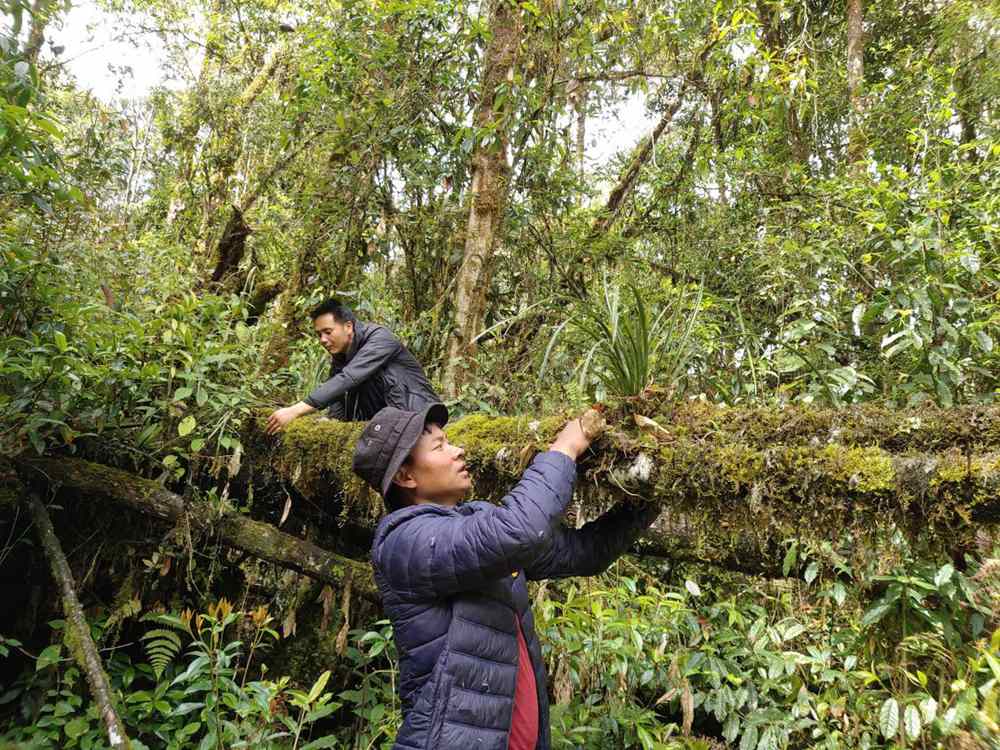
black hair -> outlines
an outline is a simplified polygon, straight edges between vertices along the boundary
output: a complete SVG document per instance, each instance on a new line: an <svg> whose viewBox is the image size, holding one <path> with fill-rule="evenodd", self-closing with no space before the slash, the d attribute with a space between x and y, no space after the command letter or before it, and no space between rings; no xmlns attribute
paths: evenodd
<svg viewBox="0 0 1000 750"><path fill-rule="evenodd" d="M338 323L344 323L356 320L352 311L338 300L334 298L329 298L314 308L310 313L311 319L315 321L318 317L328 314L332 315Z"/></svg>

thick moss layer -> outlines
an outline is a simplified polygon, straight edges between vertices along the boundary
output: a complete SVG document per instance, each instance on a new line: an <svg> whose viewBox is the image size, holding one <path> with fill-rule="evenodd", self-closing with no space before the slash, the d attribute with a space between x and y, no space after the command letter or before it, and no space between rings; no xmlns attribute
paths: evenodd
<svg viewBox="0 0 1000 750"><path fill-rule="evenodd" d="M580 511L589 518L616 498L629 495L661 504L665 511L661 536L681 525L715 544L735 546L750 537L761 543L792 534L829 538L851 530L863 531L890 519L914 537L945 536L957 542L978 523L1000 522L1000 409L983 407L904 412L873 405L840 411L793 408L740 410L696 403L671 407L646 404L611 411L612 428L580 464ZM317 499L337 497L354 522L378 518L382 504L351 472L352 447L363 426L314 418L295 421L279 440L258 436L271 450L270 466L305 495ZM516 481L532 456L547 446L565 421L564 415L543 418L470 415L447 426L449 440L465 448L479 498L498 500Z"/></svg>

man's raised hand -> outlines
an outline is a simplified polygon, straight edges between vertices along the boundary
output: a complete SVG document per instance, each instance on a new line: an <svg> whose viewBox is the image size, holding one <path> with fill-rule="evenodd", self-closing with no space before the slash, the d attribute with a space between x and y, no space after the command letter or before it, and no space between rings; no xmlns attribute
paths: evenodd
<svg viewBox="0 0 1000 750"><path fill-rule="evenodd" d="M550 446L550 450L561 452L576 461L583 452L590 446L591 442L602 435L607 426L602 414L595 409L590 409L584 415L568 422Z"/></svg>

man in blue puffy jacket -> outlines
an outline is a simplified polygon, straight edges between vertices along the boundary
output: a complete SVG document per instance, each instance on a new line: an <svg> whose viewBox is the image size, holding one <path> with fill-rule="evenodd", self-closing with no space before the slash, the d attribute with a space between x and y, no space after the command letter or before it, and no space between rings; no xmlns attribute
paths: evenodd
<svg viewBox="0 0 1000 750"><path fill-rule="evenodd" d="M559 520L572 497L578 459L599 431L582 420L570 420L547 451L538 455L500 505L483 502L460 503L472 487L462 448L449 443L442 429L449 417L444 405L434 404L417 411L384 408L368 423L355 448L354 470L381 494L389 511L376 530L372 550L375 579L392 626L399 655L403 723L394 744L394 750L550 750L546 675L529 603L526 580L596 574L606 569L657 516L654 507L620 505L579 529L564 528Z"/></svg>

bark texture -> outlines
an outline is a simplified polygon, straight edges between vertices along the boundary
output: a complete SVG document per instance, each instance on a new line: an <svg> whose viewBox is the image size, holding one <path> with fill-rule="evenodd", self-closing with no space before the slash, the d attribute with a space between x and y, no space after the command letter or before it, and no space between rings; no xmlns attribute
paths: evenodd
<svg viewBox="0 0 1000 750"><path fill-rule="evenodd" d="M96 647L90 635L90 628L76 594L73 576L44 504L36 494L30 494L28 498L29 509L52 574L60 589L67 630L66 636L71 652L85 676L107 734L109 745L116 750L129 748L130 744L123 724L114 707L113 692Z"/></svg>
<svg viewBox="0 0 1000 750"><path fill-rule="evenodd" d="M19 461L20 465L52 482L75 490L87 496L103 496L121 503L136 511L167 521L177 522L185 520L197 529L211 528L217 532L223 543L259 558L295 570L320 581L340 585L350 572L355 590L369 600L376 600L370 565L329 551L278 529L271 525L230 510L219 511L204 502L187 500L165 489L157 483L120 470L73 458L32 458Z"/></svg>
<svg viewBox="0 0 1000 750"><path fill-rule="evenodd" d="M849 158L851 162L858 162L863 158L865 146L862 128L862 119L864 111L863 93L864 66L863 61L864 45L863 22L863 0L847 0L847 79L851 111L849 135Z"/></svg>
<svg viewBox="0 0 1000 750"><path fill-rule="evenodd" d="M450 338L443 379L443 390L446 397L456 398L465 380L471 358L475 352L475 339L482 326L488 286L488 273L504 214L510 177L510 166L508 158L511 102L514 97L503 92L513 86L524 32L521 7L507 0L491 0L490 23L492 35L484 53L482 82L474 122L480 136L473 150L469 213L463 259L456 281L455 324Z"/></svg>

